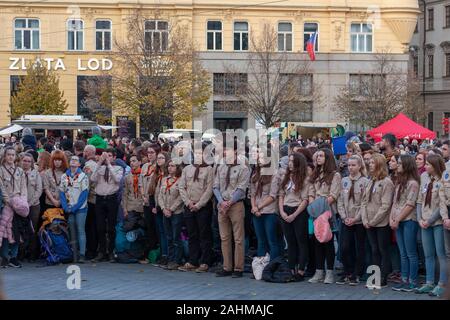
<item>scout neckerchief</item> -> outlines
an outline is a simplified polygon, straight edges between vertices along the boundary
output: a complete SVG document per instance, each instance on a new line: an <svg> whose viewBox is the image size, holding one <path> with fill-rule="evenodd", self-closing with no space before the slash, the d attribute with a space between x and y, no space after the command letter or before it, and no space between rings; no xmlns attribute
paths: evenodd
<svg viewBox="0 0 450 320"><path fill-rule="evenodd" d="M165 193L169 192L170 195L170 190L172 186L176 183L179 178L178 177L174 177L171 176L167 177L165 185L166 185ZM173 182L171 183L168 181L172 178L174 178Z"/></svg>
<svg viewBox="0 0 450 320"><path fill-rule="evenodd" d="M66 177L68 186L71 187L73 186L73 183L77 181L79 176L81 172L80 168L79 170L78 168L73 178L72 180L71 177L71 172L69 168L68 171L66 173Z"/></svg>
<svg viewBox="0 0 450 320"><path fill-rule="evenodd" d="M156 170L154 165L150 164L147 168L147 170L145 174L143 175L146 177L147 177L153 174L155 171Z"/></svg>
<svg viewBox="0 0 450 320"><path fill-rule="evenodd" d="M431 179L427 187L427 190L425 200L425 206L431 207L432 193L433 186L435 179L432 175L431 178Z"/></svg>
<svg viewBox="0 0 450 320"><path fill-rule="evenodd" d="M18 168L14 166L14 170L11 174L11 172L3 163L3 166L9 174L10 175L12 179L12 184L13 190L14 192L15 186L15 181L14 177L17 169Z"/></svg>
<svg viewBox="0 0 450 320"><path fill-rule="evenodd" d="M133 168L131 172L133 176L133 190L136 198L137 198L139 193L138 194L139 182L139 176L141 173L141 168L139 168L135 170Z"/></svg>
<svg viewBox="0 0 450 320"><path fill-rule="evenodd" d="M52 169L52 174L55 181L56 186L59 186L61 182L61 179L57 179L55 172L56 171Z"/></svg>

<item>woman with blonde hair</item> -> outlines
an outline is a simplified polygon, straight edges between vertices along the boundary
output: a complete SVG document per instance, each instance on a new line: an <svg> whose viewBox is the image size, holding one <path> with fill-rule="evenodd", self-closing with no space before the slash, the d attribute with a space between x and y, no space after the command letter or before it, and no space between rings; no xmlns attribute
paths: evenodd
<svg viewBox="0 0 450 320"><path fill-rule="evenodd" d="M341 190L338 202L338 212L342 220L342 238L341 242L342 248L342 256L344 267L344 273L336 283L343 284L358 285L359 279L364 273L365 246L366 238L366 232L362 224L361 213L360 209L363 195L369 181L365 167L364 161L360 155L354 154L349 158L348 163L349 176L342 179ZM352 256L352 250L356 246L356 255Z"/></svg>
<svg viewBox="0 0 450 320"><path fill-rule="evenodd" d="M387 286L387 278L390 271L391 262L389 252L389 248L391 236L391 230L389 224L389 218L392 205L392 199L394 192L394 185L389 176L385 156L375 153L369 163L369 167L371 180L367 185L365 189L361 206L361 215L363 224L366 229L372 252L372 263L380 267L382 276L380 289Z"/></svg>

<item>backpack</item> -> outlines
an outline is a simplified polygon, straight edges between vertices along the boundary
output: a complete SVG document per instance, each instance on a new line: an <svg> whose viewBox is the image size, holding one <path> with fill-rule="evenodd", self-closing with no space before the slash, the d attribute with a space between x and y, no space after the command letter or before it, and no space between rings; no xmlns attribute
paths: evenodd
<svg viewBox="0 0 450 320"><path fill-rule="evenodd" d="M48 265L53 265L61 263L69 263L73 261L73 252L70 246L69 237L65 220L59 219L53 219L51 224L47 224L44 228L40 230L39 235L40 242Z"/></svg>
<svg viewBox="0 0 450 320"><path fill-rule="evenodd" d="M293 281L293 276L287 262L284 258L280 256L271 261L264 269L262 276L262 279L268 282L281 283L285 283Z"/></svg>
<svg viewBox="0 0 450 320"><path fill-rule="evenodd" d="M331 218L331 211L325 211L324 213L320 215L317 219L315 219L313 223L314 225L314 234L317 240L321 243L326 243L330 241L333 237L332 231L331 228L329 221Z"/></svg>

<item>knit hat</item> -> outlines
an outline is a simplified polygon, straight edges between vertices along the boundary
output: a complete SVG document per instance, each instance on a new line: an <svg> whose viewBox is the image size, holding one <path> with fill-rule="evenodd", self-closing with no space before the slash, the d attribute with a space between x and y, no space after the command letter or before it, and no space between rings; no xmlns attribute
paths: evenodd
<svg viewBox="0 0 450 320"><path fill-rule="evenodd" d="M98 126L94 126L96 127L92 127L91 132L92 130L92 135L101 135L101 128Z"/></svg>
<svg viewBox="0 0 450 320"><path fill-rule="evenodd" d="M33 136L32 129L28 127L25 127L22 132L22 136Z"/></svg>

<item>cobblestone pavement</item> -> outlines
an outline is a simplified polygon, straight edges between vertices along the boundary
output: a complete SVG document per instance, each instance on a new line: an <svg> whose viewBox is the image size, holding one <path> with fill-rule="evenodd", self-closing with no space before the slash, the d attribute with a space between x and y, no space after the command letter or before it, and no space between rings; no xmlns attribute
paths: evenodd
<svg viewBox="0 0 450 320"><path fill-rule="evenodd" d="M402 293L394 292L390 287L382 290L369 290L362 284L356 287L332 285L301 283L276 284L250 279L250 274L245 273L243 278L239 279L229 278L218 278L212 273L200 274L175 271L168 271L149 265L101 263L97 264L88 263L80 265L81 271L81 290L68 290L66 284L69 275L65 273L68 265L64 265L49 267L40 267L36 264L26 264L20 269L0 269L0 275L7 298L12 299L42 299L75 300L85 299L126 300L154 299L169 300L185 299L204 300L212 299L217 300L273 300L277 299L286 300L417 300L437 299L428 296L411 293Z"/></svg>

